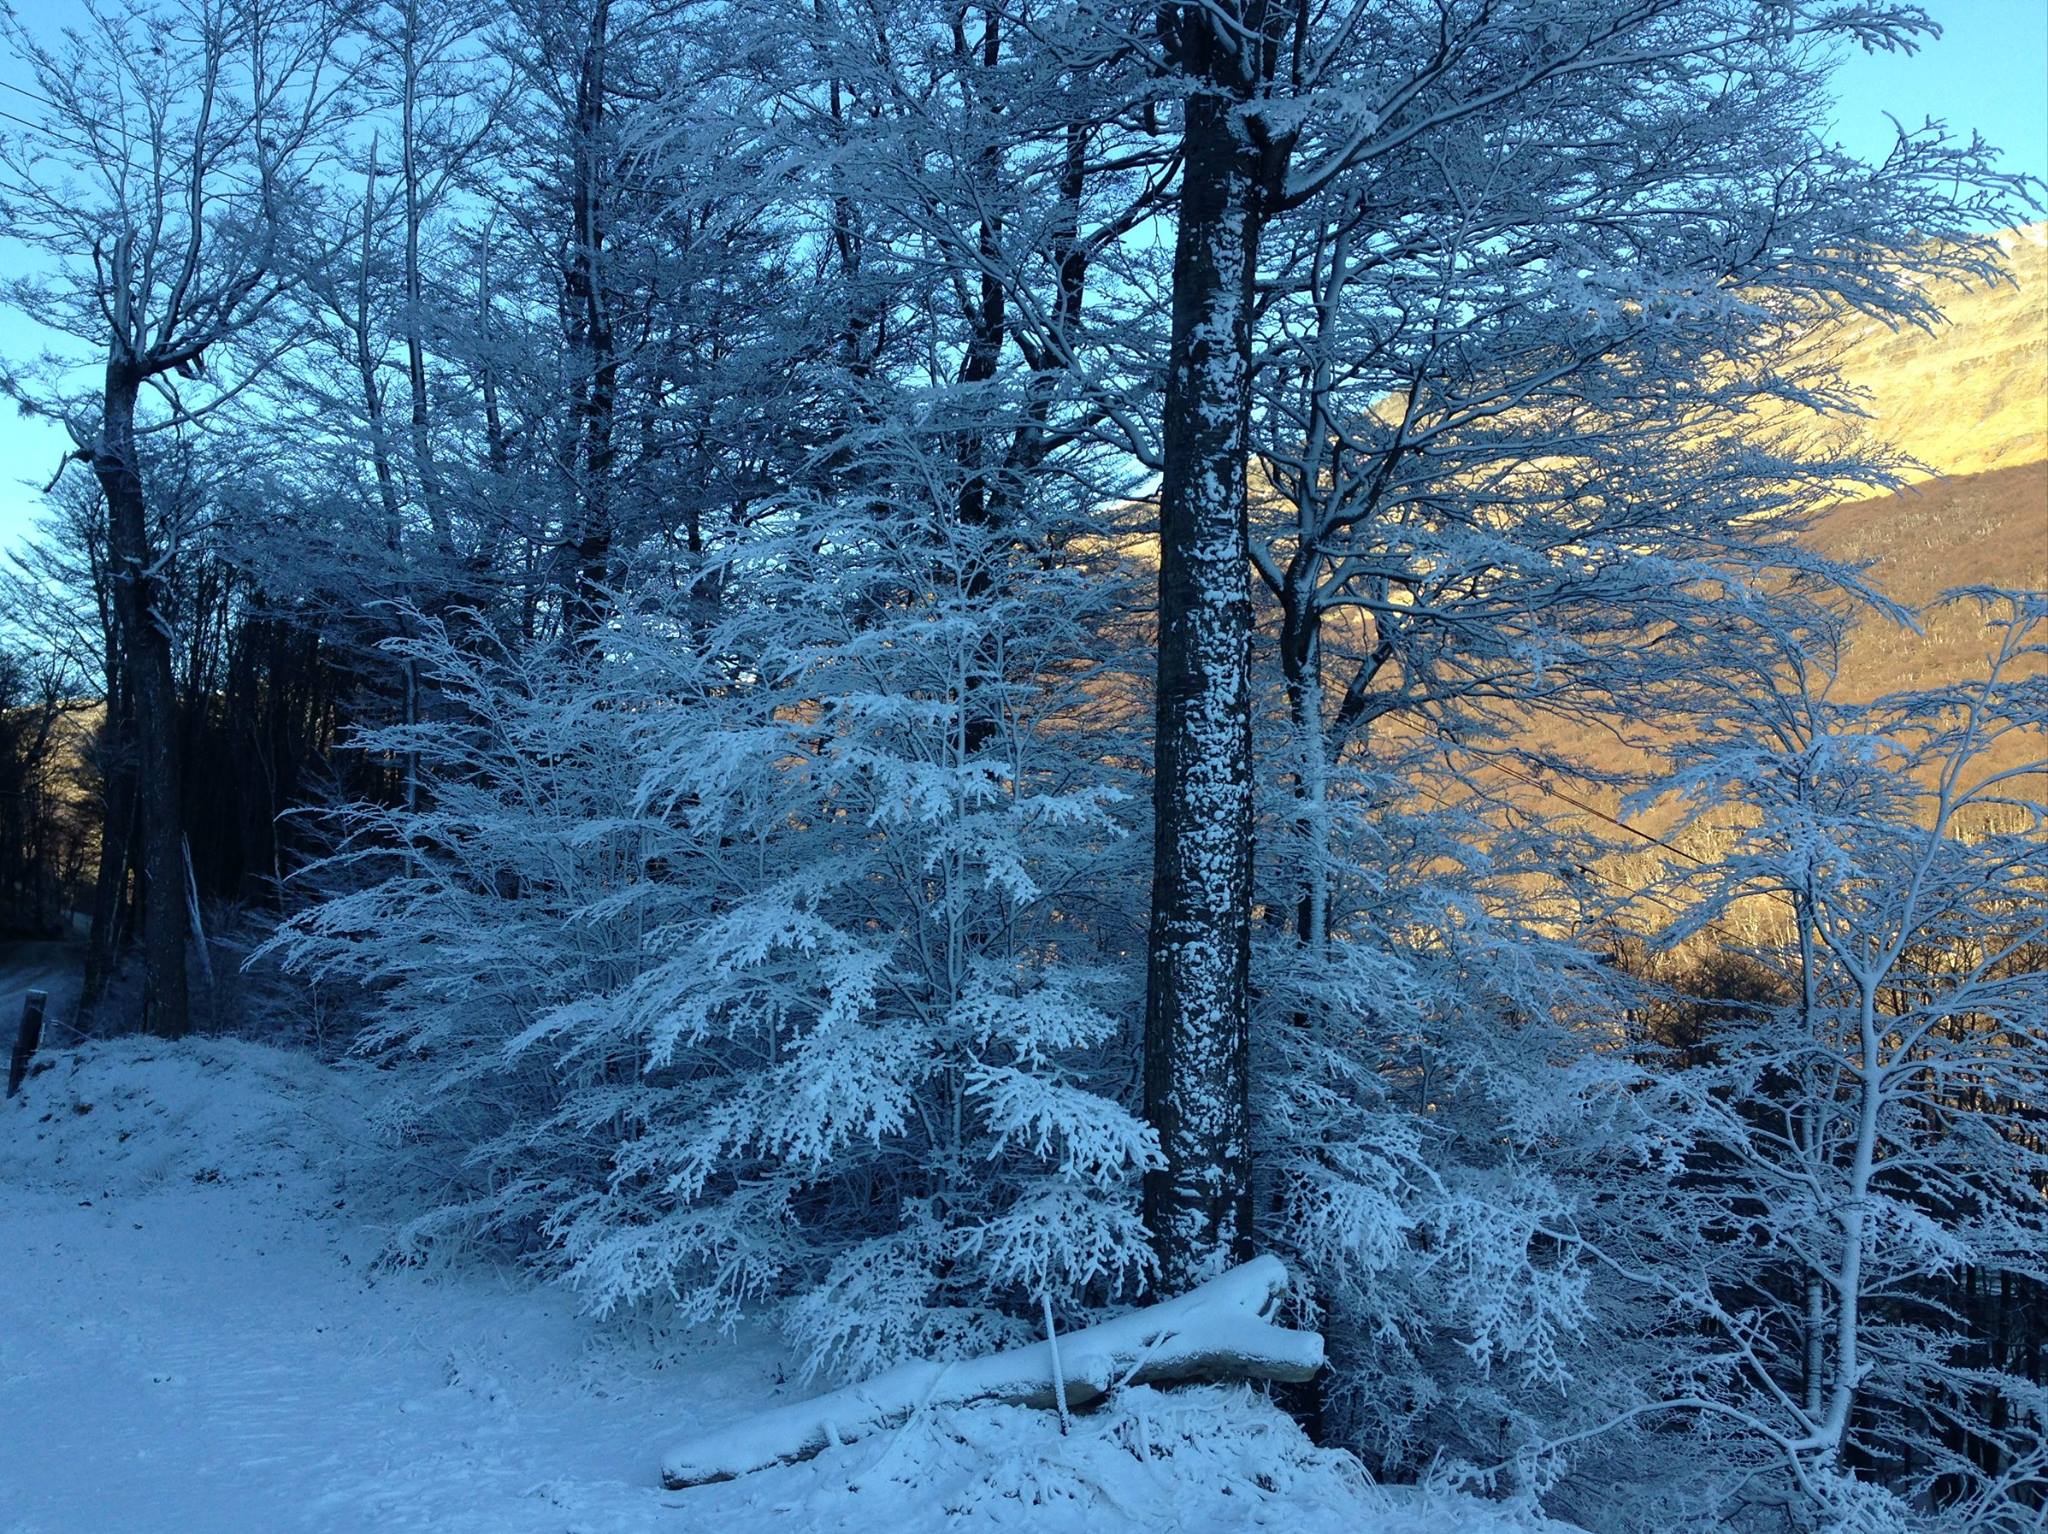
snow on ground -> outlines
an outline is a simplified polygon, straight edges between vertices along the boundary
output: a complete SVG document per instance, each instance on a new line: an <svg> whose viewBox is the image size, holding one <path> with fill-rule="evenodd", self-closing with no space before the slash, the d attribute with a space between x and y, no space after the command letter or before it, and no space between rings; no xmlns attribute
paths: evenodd
<svg viewBox="0 0 2048 1534"><path fill-rule="evenodd" d="M924 1414L901 1431L825 1453L811 1462L678 1493L659 1489L660 1455L686 1435L778 1402L776 1352L764 1338L713 1344L670 1364L579 1316L570 1297L484 1265L436 1274L381 1268L364 1109L376 1073L225 1038L161 1044L129 1038L50 1054L0 1118L0 1534L407 1534L693 1534L697 1530L884 1531L1274 1530L1305 1534L1511 1534L1532 1529L1475 1504L1433 1508L1366 1486L1343 1458L1311 1448L1287 1421L1242 1390L1129 1391L1122 1409L1079 1419L1065 1440L1050 1413L1003 1409Z"/></svg>

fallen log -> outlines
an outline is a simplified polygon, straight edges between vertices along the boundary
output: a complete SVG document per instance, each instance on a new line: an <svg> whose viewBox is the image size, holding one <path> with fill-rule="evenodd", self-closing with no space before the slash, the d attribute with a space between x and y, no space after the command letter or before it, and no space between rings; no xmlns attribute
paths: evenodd
<svg viewBox="0 0 2048 1534"><path fill-rule="evenodd" d="M711 1483L812 1457L823 1450L899 1426L920 1410L991 1404L1052 1408L1062 1382L1069 1407L1084 1406L1123 1386L1205 1380L1307 1381L1322 1367L1324 1356L1321 1335L1277 1326L1270 1321L1288 1285L1282 1262L1265 1255L1240 1266L1184 1295L1058 1338L1057 1347L1043 1341L974 1360L909 1362L853 1386L765 1412L695 1438L667 1455L661 1479L670 1490Z"/></svg>

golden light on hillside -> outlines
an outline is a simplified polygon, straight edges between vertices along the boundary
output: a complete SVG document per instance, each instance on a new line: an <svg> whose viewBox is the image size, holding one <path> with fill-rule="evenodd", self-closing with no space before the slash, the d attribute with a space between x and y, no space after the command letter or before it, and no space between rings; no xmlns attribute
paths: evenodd
<svg viewBox="0 0 2048 1534"><path fill-rule="evenodd" d="M1991 286L1940 282L1930 295L1947 318L1932 331L1892 330L1873 320L1859 319L1843 327L1846 381L1867 393L1868 432L1926 466L1910 475L1913 480L1973 474L2048 461L2048 222L2001 234L2011 281Z"/></svg>

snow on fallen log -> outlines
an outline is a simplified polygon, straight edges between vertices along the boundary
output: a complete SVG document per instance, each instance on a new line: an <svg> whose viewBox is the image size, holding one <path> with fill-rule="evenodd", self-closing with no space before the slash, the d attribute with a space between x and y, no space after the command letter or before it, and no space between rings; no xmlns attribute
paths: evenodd
<svg viewBox="0 0 2048 1534"><path fill-rule="evenodd" d="M906 1363L854 1386L768 1411L695 1438L674 1450L663 1463L662 1482L671 1490L715 1482L812 1457L825 1449L899 1426L919 1411L997 1403L1050 1409L1062 1382L1069 1407L1085 1406L1122 1386L1190 1381L1263 1380L1298 1382L1312 1378L1325 1361L1321 1335L1277 1326L1270 1321L1288 1284L1282 1262L1266 1255L1252 1260L1181 1296L1057 1338L1057 1376L1053 1348L1043 1341L974 1360Z"/></svg>

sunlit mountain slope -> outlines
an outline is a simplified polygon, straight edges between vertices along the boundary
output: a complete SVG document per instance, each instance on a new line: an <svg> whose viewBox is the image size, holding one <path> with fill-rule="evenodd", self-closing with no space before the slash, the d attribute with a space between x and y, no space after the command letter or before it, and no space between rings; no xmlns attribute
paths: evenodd
<svg viewBox="0 0 2048 1534"><path fill-rule="evenodd" d="M1869 431L1925 465L1915 478L1966 475L2048 461L2048 222L2004 233L2010 282L1991 285L1939 284L1932 295L1947 319L1932 331L1894 330L1867 319L1845 328L1845 373L1849 382L1868 393Z"/></svg>

